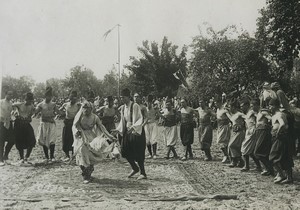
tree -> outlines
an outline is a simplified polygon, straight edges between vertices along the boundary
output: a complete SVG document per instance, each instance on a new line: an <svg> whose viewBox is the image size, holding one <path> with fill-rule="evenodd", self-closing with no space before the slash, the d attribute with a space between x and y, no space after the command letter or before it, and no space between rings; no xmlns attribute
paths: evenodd
<svg viewBox="0 0 300 210"><path fill-rule="evenodd" d="M120 81L120 88L121 90L125 88L127 88L131 90L133 92L140 92L138 88L137 90L136 87L133 83L134 81L134 76L131 72L128 74L123 73L121 76Z"/></svg>
<svg viewBox="0 0 300 210"><path fill-rule="evenodd" d="M91 90L95 92L96 95L101 95L103 94L101 88L101 81L99 81L92 70L87 68L83 66L75 66L74 68L70 69L70 75L66 77L66 79L64 83L64 86L68 88L70 92L72 90L77 90L80 96L86 97L87 93Z"/></svg>
<svg viewBox="0 0 300 210"><path fill-rule="evenodd" d="M37 83L34 88L33 93L35 98L44 98L45 95L46 85L45 83Z"/></svg>
<svg viewBox="0 0 300 210"><path fill-rule="evenodd" d="M53 90L53 95L56 97L63 98L68 97L69 93L67 89L67 87L65 87L66 84L64 79L51 78L46 81L46 86L51 86Z"/></svg>
<svg viewBox="0 0 300 210"><path fill-rule="evenodd" d="M31 78L27 76L22 76L19 78L14 78L10 76L4 76L2 79L2 87L5 86L6 86L11 90L13 91L13 97L16 98L22 98L24 94L31 91L34 85L34 80Z"/></svg>
<svg viewBox="0 0 300 210"><path fill-rule="evenodd" d="M235 91L236 92L247 92L250 94L256 94L259 86L263 81L271 79L268 72L269 67L268 62L262 55L263 49L255 39L250 37L246 32L239 34L238 33L235 26L231 26L219 31L214 31L211 27L207 28L207 36L201 35L193 38L193 42L191 46L193 50L190 65L191 76L193 85L190 94L192 98L199 97L207 99L223 92L228 93ZM234 34L237 38L231 38Z"/></svg>
<svg viewBox="0 0 300 210"><path fill-rule="evenodd" d="M130 57L131 64L124 67L132 73L130 77L134 86L134 89L139 90L138 92L144 95L151 93L155 94L159 96L165 96L167 95L172 96L176 95L179 85L183 82L180 79L184 80L187 75L187 61L186 56L187 48L188 47L184 46L178 56L176 53L178 46L177 46L168 41L167 37L164 37L161 46L160 46L155 42L143 41L142 47L138 47L138 50L141 54L141 58ZM179 79L178 75L181 77Z"/></svg>
<svg viewBox="0 0 300 210"><path fill-rule="evenodd" d="M297 95L298 99L300 95L300 60L299 58L294 60L294 67L293 71L291 75L291 86L293 91L292 95L293 94Z"/></svg>
<svg viewBox="0 0 300 210"><path fill-rule="evenodd" d="M104 96L112 95L113 96L117 96L118 94L118 74L117 76L116 71L113 67L113 69L109 71L109 73L105 75L103 80L102 83L102 91Z"/></svg>
<svg viewBox="0 0 300 210"><path fill-rule="evenodd" d="M260 11L261 15L257 20L257 28L256 37L266 49L264 55L266 57L274 63L271 73L274 80L280 81L282 86L286 88L289 86L289 82L293 68L293 62L294 58L299 57L300 43L300 4L299 0L268 0L266 8L265 8Z"/></svg>

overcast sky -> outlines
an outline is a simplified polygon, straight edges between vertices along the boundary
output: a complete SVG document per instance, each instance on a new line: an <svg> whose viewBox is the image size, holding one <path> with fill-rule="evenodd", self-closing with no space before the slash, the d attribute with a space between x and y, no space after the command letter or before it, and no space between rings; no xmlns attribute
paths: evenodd
<svg viewBox="0 0 300 210"><path fill-rule="evenodd" d="M102 78L116 64L118 59L117 28L112 31L104 41L103 34L117 24L120 24L121 50L121 65L129 64L129 56L138 56L137 46L141 46L143 40L155 41L161 43L164 36L168 37L169 41L181 47L185 44L190 44L193 37L199 34L198 26L207 21L214 29L222 29L227 26L234 24L242 27L253 35L256 29L256 20L259 15L258 11L265 6L265 0L130 0L28 0L24 1L8 0L0 0L0 60L2 75L10 75L14 77L25 75L31 76L36 82L43 82L50 78L64 78L72 67L83 64L94 71L97 78Z"/></svg>

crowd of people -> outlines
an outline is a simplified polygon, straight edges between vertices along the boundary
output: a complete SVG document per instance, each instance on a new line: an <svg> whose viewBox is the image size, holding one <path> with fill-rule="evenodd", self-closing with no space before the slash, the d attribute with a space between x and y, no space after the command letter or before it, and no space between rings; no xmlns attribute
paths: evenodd
<svg viewBox="0 0 300 210"><path fill-rule="evenodd" d="M289 101L277 82L270 84L266 81L262 87L261 97L257 98L252 98L245 96L226 98L226 94L207 100L202 98L198 100L198 106L191 105L188 99L177 97L172 98L166 97L160 99L152 95L143 97L136 93L132 96L129 89L122 90L119 98L108 96L103 100L96 96L91 90L85 98L79 98L76 91L71 92L66 103L56 103L52 101L53 95L51 86L46 88L44 99L38 103L34 103L34 95L30 92L25 94L24 101L12 102L12 91L7 87L3 87L5 98L0 101L1 107L0 166L5 166L10 151L15 144L20 156L20 164L27 163L33 149L37 142L43 149L46 163L55 161L55 145L57 140L55 119L64 119L64 125L62 133L62 149L65 154L63 161L67 162L76 157L76 164L81 168L84 183L89 183L95 165L105 158L115 156L111 154L113 150L120 147L120 153L128 162L133 170L128 174L129 179L139 172L138 180L147 179L147 176L144 163L146 158L158 159L158 139L162 138L166 148L165 159L173 158L187 161L194 158L194 154L192 146L194 142L194 132L196 128L201 149L205 156L204 161L213 161L211 150L214 135L212 130L217 129L216 141L224 156L221 162L232 167L241 167L241 172L250 171L250 157L254 161L255 169L265 176L274 176L274 183L293 183L292 169L294 165L293 159L300 150L300 110L297 98ZM40 125L36 136L31 125L32 117L40 117ZM176 150L180 141L184 149L184 153L180 156ZM149 156L145 156L147 149Z"/></svg>

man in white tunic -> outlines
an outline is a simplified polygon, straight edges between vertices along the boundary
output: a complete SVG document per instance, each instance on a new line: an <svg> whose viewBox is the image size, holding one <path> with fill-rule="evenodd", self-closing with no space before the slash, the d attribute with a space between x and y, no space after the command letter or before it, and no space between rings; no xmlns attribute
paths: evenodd
<svg viewBox="0 0 300 210"><path fill-rule="evenodd" d="M147 179L147 178L144 166L145 154L146 144L145 133L143 127L143 118L140 106L136 103L132 102L130 99L130 90L126 88L121 91L121 97L124 103L124 104L121 108L121 118L120 122L118 126L115 130L112 130L112 133L119 133L121 137L121 153L123 157L127 159L127 160L131 166L132 170L128 176L130 178L137 173L140 172L138 179Z"/></svg>

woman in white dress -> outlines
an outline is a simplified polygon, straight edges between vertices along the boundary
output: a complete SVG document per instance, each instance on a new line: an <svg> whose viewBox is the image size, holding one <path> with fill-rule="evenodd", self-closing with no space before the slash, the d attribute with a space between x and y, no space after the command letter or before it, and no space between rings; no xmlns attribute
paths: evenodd
<svg viewBox="0 0 300 210"><path fill-rule="evenodd" d="M76 157L76 162L80 167L82 171L82 175L85 183L89 183L91 179L91 175L94 170L94 165L98 163L110 153L112 149L113 144L109 145L108 141L116 141L115 137L112 136L105 128L101 122L98 116L92 113L93 106L91 102L87 101L83 103L82 107L75 117L72 130L74 135L74 143L73 145Z"/></svg>

